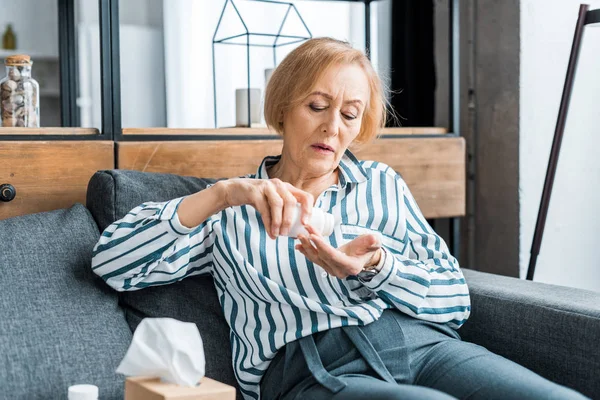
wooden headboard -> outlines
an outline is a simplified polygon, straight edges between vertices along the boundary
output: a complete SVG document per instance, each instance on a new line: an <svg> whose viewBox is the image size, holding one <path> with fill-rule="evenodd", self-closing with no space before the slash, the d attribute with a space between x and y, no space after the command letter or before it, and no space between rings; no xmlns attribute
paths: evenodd
<svg viewBox="0 0 600 400"><path fill-rule="evenodd" d="M254 172L264 156L280 154L282 140L156 141L149 142L127 141L123 142L70 140L66 141L2 141L0 133L0 184L10 183L17 189L17 197L9 203L0 202L0 219L31 213L68 207L76 202L85 203L87 183L95 171L114 168L166 173L211 178L232 177ZM463 138L444 136L442 129L436 128L438 134L425 137L405 137L379 139L355 153L359 159L374 160L387 163L404 177L426 218L458 217L465 215L465 143ZM429 133L424 129L396 128L383 133L399 134L409 132L413 134ZM228 130L202 130L207 134L231 134ZM181 130L166 129L153 129L164 135L170 132L182 134ZM236 133L249 133L237 127ZM116 163L114 156L114 145L117 153ZM142 133L148 134L148 130L138 130ZM197 129L188 132L198 134Z"/></svg>

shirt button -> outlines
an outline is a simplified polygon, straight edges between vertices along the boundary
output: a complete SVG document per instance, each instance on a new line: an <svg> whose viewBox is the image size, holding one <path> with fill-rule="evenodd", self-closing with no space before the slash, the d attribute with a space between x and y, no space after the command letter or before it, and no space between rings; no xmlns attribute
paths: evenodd
<svg viewBox="0 0 600 400"><path fill-rule="evenodd" d="M323 278L327 278L328 274L327 272L323 271L321 274L321 275Z"/></svg>

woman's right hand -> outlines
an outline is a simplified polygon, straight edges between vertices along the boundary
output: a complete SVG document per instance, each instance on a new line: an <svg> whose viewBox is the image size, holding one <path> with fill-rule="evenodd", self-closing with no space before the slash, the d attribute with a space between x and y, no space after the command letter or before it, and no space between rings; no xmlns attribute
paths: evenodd
<svg viewBox="0 0 600 400"><path fill-rule="evenodd" d="M267 179L235 178L218 182L226 207L250 205L257 209L261 216L268 235L273 239L280 235L285 236L289 233L297 206L299 202L302 216L301 222L305 225L309 223L314 201L313 195L278 179Z"/></svg>

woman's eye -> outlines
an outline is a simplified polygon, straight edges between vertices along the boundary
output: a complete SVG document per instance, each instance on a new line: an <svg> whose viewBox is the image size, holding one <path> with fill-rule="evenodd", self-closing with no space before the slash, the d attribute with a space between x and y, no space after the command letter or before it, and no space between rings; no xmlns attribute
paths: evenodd
<svg viewBox="0 0 600 400"><path fill-rule="evenodd" d="M321 111L325 109L325 107L319 107L311 104L309 107L314 111Z"/></svg>
<svg viewBox="0 0 600 400"><path fill-rule="evenodd" d="M357 117L356 116L348 114L343 114L344 118L348 120L353 120Z"/></svg>

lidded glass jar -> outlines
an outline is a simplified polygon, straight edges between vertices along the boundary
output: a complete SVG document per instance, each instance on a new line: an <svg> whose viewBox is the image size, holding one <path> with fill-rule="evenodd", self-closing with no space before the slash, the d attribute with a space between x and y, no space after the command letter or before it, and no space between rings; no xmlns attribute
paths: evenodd
<svg viewBox="0 0 600 400"><path fill-rule="evenodd" d="M39 109L39 84L31 76L32 61L28 55L15 55L5 58L6 72L6 76L0 82L1 106L2 127L29 127L36 128L40 126Z"/></svg>

